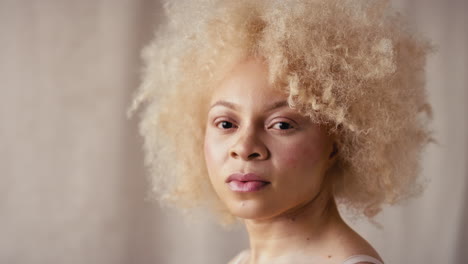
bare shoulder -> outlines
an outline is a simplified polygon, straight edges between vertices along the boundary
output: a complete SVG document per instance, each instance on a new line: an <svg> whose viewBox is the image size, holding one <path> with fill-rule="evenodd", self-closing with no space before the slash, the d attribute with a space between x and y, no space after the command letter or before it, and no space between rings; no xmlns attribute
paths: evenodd
<svg viewBox="0 0 468 264"><path fill-rule="evenodd" d="M228 264L235 264L235 261L237 257L235 257L229 261Z"/></svg>
<svg viewBox="0 0 468 264"><path fill-rule="evenodd" d="M361 236L355 232L353 231L354 233L355 234L351 236L343 252L345 257L343 261L348 258L352 256L361 255L366 255L374 258L380 261L380 262L384 262L383 261L381 257L372 245L365 239ZM362 262L363 264L368 262Z"/></svg>
<svg viewBox="0 0 468 264"><path fill-rule="evenodd" d="M344 262L347 259L352 256L361 255L366 255L374 258L382 262L384 262L373 246L365 239L351 228L348 226L342 230L341 229L340 235L333 241L331 245L335 248L333 258L335 262L340 263ZM368 262L362 262L362 264L367 263Z"/></svg>
<svg viewBox="0 0 468 264"><path fill-rule="evenodd" d="M248 250L247 248L246 250L244 250L239 253L227 263L230 264L235 264L239 263L239 260L243 259L245 255L247 255L249 251Z"/></svg>

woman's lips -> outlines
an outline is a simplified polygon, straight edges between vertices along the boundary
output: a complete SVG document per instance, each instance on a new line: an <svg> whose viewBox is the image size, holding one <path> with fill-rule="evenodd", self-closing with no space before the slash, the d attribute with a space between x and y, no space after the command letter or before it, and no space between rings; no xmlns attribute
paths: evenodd
<svg viewBox="0 0 468 264"><path fill-rule="evenodd" d="M251 192L258 191L270 184L269 182L259 181L241 181L233 180L228 183L229 188L233 191L240 192Z"/></svg>
<svg viewBox="0 0 468 264"><path fill-rule="evenodd" d="M265 180L261 177L253 173L241 174L243 173L236 173L231 175L227 178L226 182L231 190L233 191L240 192L251 192L258 191L264 188L268 185L270 184L270 182Z"/></svg>

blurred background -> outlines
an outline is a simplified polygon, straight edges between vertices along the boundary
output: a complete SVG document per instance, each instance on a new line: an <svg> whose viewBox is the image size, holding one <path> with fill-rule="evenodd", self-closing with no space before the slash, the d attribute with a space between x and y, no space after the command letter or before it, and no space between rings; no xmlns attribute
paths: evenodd
<svg viewBox="0 0 468 264"><path fill-rule="evenodd" d="M138 85L141 63L139 56L141 48L152 38L154 29L164 18L161 11L161 3L155 0L79 0L0 0L0 263L17 264L35 263L62 264L66 263L113 264L171 264L175 263L210 264L225 263L249 244L242 228L225 231L213 222L187 222L176 212L160 208L159 204L148 200L149 185L143 163L142 141L137 131L137 119L127 120L125 114L133 93ZM385 209L377 219L383 226L381 230L366 222L352 221L351 225L373 244L387 263L468 263L468 82L467 78L468 46L468 0L397 0L392 4L407 15L415 28L431 39L439 51L430 57L427 70L429 96L434 108L434 131L440 144L428 147L423 161L424 175L430 182L426 191L421 197L404 205Z"/></svg>

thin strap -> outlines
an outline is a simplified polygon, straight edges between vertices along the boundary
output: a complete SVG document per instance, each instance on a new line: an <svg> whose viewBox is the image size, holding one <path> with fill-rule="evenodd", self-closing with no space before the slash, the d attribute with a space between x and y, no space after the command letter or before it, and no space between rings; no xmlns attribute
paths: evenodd
<svg viewBox="0 0 468 264"><path fill-rule="evenodd" d="M248 254L249 251L248 250L244 250L238 255L237 260L235 263L236 264L241 264L241 263L245 258Z"/></svg>
<svg viewBox="0 0 468 264"><path fill-rule="evenodd" d="M375 258L367 255L354 255L345 260L342 264L355 264L361 262L366 262L376 264L383 264L382 262Z"/></svg>

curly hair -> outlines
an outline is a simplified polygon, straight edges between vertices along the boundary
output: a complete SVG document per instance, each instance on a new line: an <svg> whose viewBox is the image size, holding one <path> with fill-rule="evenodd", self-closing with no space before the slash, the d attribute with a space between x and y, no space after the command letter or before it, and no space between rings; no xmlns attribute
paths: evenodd
<svg viewBox="0 0 468 264"><path fill-rule="evenodd" d="M421 153L425 145L433 139L428 125L432 115L425 88L425 67L427 55L433 50L431 44L411 30L399 13L393 10L385 0L319 0L315 1L295 0L283 1L259 0L215 1L214 0L167 2L164 6L169 21L157 29L155 39L142 52L145 65L142 81L129 112L134 112L142 103L146 105L141 113L140 132L144 138L145 160L150 170L153 189L158 198L176 204L181 208L208 205L227 219L234 219L220 202L210 184L204 160L203 145L209 96L223 78L239 61L253 57L261 58L268 64L268 80L274 89L280 89L287 93L290 106L320 124L326 124L336 140L338 151L337 161L329 173L334 176L333 194L339 204L359 214L363 213L370 219L379 212L383 204L394 204L419 194L424 187L419 178Z"/></svg>

